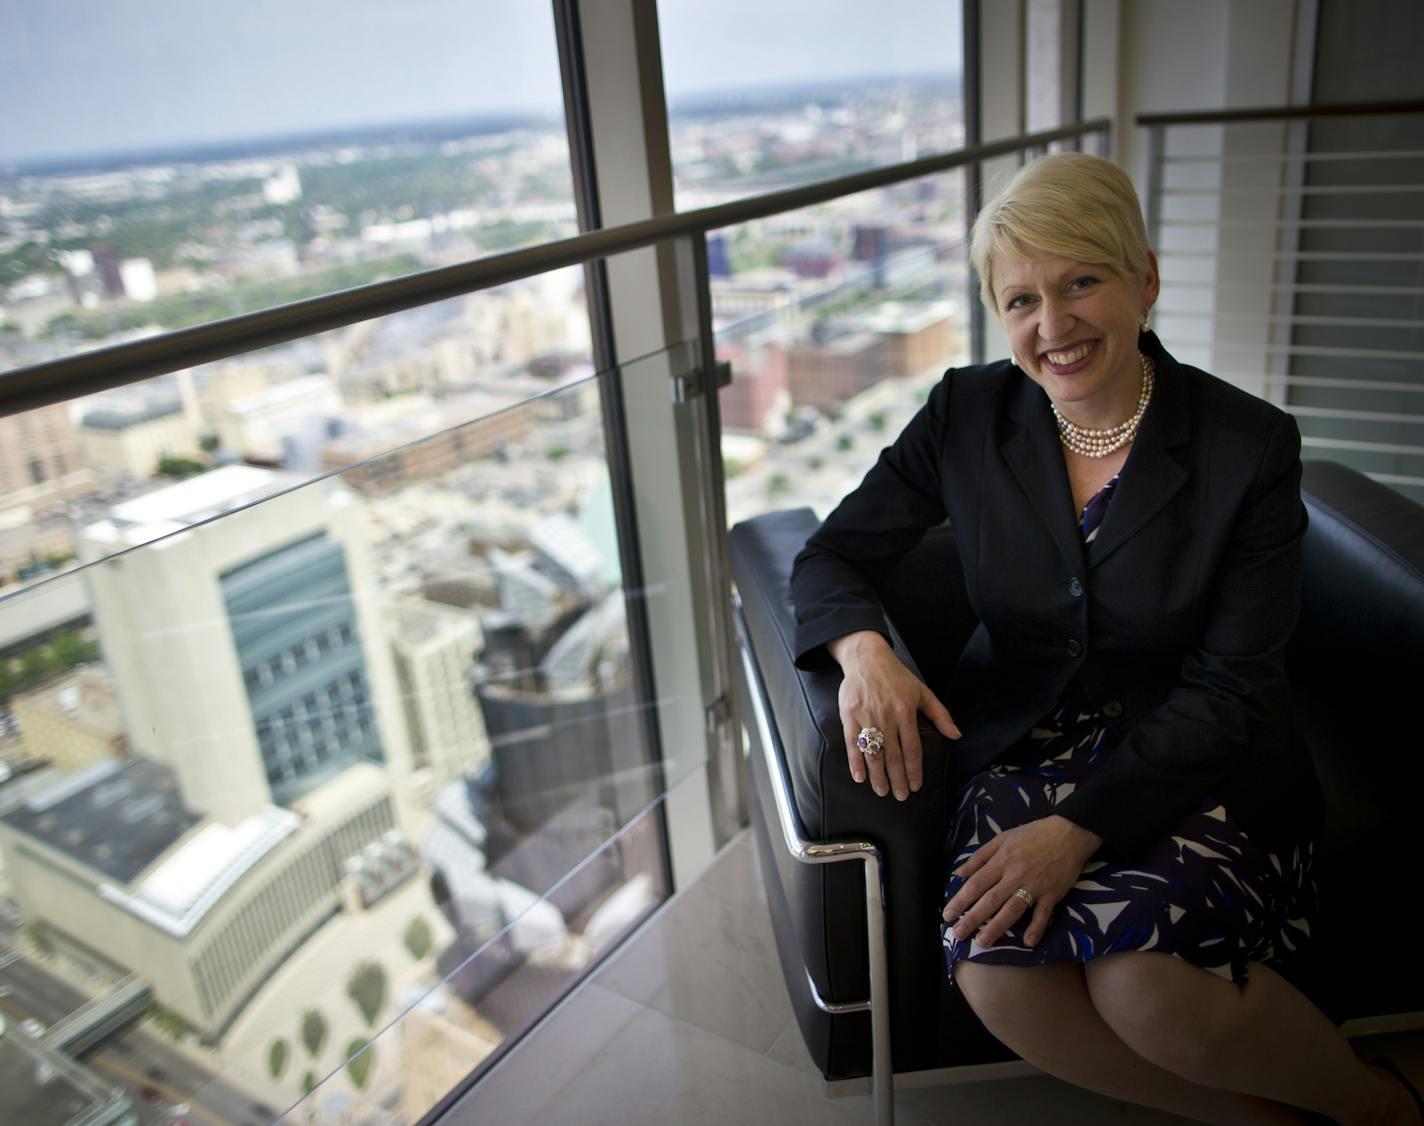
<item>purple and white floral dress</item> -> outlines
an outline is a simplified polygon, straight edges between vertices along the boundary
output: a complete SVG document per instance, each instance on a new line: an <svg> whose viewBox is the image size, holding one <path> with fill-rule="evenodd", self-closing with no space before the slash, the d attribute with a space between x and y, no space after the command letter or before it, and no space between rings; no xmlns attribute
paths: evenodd
<svg viewBox="0 0 1424 1126"><path fill-rule="evenodd" d="M942 933L949 975L958 961L1025 966L1082 962L1119 951L1157 951L1175 955L1233 981L1245 981L1250 962L1285 964L1308 942L1317 906L1317 893L1312 872L1313 842L1305 841L1286 851L1266 852L1252 842L1218 801L1209 796L1170 833L1129 866L1093 858L1056 909L1044 937L1031 949L1022 942L1031 911L988 948L955 938L945 923ZM1049 815L1086 778L1097 758L1113 752L1113 738L1098 714L1073 713L1063 706L1033 729L1005 759L971 778L959 792L947 843L950 874L997 833ZM1117 482L1116 476L1084 508L1080 524L1086 543L1096 535ZM946 881L946 903L964 882L951 874Z"/></svg>

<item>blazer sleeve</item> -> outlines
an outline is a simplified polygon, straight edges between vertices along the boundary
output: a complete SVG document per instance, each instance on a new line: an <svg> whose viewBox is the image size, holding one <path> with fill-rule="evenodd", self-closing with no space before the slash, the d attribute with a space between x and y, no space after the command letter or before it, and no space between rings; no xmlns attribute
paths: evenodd
<svg viewBox="0 0 1424 1126"><path fill-rule="evenodd" d="M1294 419L1281 413L1266 443L1252 484L1236 514L1230 537L1208 594L1209 604L1196 646L1184 657L1178 681L1161 704L1136 724L1056 811L1100 835L1123 857L1138 855L1162 838L1250 755L1253 732L1270 712L1284 681L1284 650L1299 613L1301 542L1307 519L1300 495L1300 438Z"/></svg>
<svg viewBox="0 0 1424 1126"><path fill-rule="evenodd" d="M796 666L807 669L833 663L824 643L853 632L873 629L890 639L876 587L880 579L922 538L927 529L946 519L940 480L941 452L947 422L952 372L947 373L892 445L885 448L858 487L845 497L823 522L794 561L790 585L796 614Z"/></svg>

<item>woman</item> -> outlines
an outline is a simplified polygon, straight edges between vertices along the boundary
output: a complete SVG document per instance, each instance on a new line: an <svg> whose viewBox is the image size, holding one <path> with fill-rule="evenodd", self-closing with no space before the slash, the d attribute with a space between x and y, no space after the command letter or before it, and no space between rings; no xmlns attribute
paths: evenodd
<svg viewBox="0 0 1424 1126"><path fill-rule="evenodd" d="M1345 1122L1419 1123L1411 1088L1384 1066L1364 1067L1334 1027L1276 969L1308 941L1315 896L1309 863L1322 805L1317 780L1285 702L1282 652L1297 616L1301 532L1299 435L1289 415L1171 357L1145 326L1160 284L1131 181L1109 161L1068 153L1028 164L976 221L971 248L984 302L1005 327L1013 360L948 372L901 435L810 540L794 566L798 664L835 659L845 672L839 702L851 775L902 801L922 783L917 710L950 739L958 800L951 822L944 941L951 978L996 1037L1043 1070L1102 1093L1211 1122L1308 1122L1300 1107ZM890 647L874 585L931 525L950 519L979 625L960 658L943 703L907 670Z"/></svg>

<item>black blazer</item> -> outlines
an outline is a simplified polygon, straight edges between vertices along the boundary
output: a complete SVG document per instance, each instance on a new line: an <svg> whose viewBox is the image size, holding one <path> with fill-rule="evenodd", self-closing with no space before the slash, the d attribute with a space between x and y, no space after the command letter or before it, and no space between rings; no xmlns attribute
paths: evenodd
<svg viewBox="0 0 1424 1126"><path fill-rule="evenodd" d="M963 650L943 699L964 734L949 755L955 784L995 762L1062 700L1098 709L1118 742L1057 811L1101 835L1118 855L1130 858L1163 837L1210 793L1261 843L1273 848L1318 832L1322 800L1304 741L1289 717L1282 654L1298 615L1300 544L1307 517L1300 498L1300 435L1290 415L1172 357L1146 332L1139 344L1157 362L1154 394L1098 534L1089 546L1082 543L1056 429L1045 392L1008 361L948 371L920 411L807 543L792 570L799 666L830 661L824 642L863 628L887 633L875 586L931 526L950 520L978 626Z"/></svg>

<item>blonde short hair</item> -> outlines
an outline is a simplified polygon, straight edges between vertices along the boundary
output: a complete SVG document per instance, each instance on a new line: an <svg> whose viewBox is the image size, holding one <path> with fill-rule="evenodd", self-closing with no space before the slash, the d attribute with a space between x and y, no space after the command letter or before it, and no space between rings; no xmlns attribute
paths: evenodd
<svg viewBox="0 0 1424 1126"><path fill-rule="evenodd" d="M1106 269L1139 282L1147 277L1149 248L1141 208L1131 180L1118 166L1105 159L1079 152L1046 155L1022 167L998 195L981 210L972 229L970 259L979 276L982 304L999 317L993 289L992 262L997 253L1024 259L1028 248Z"/></svg>

